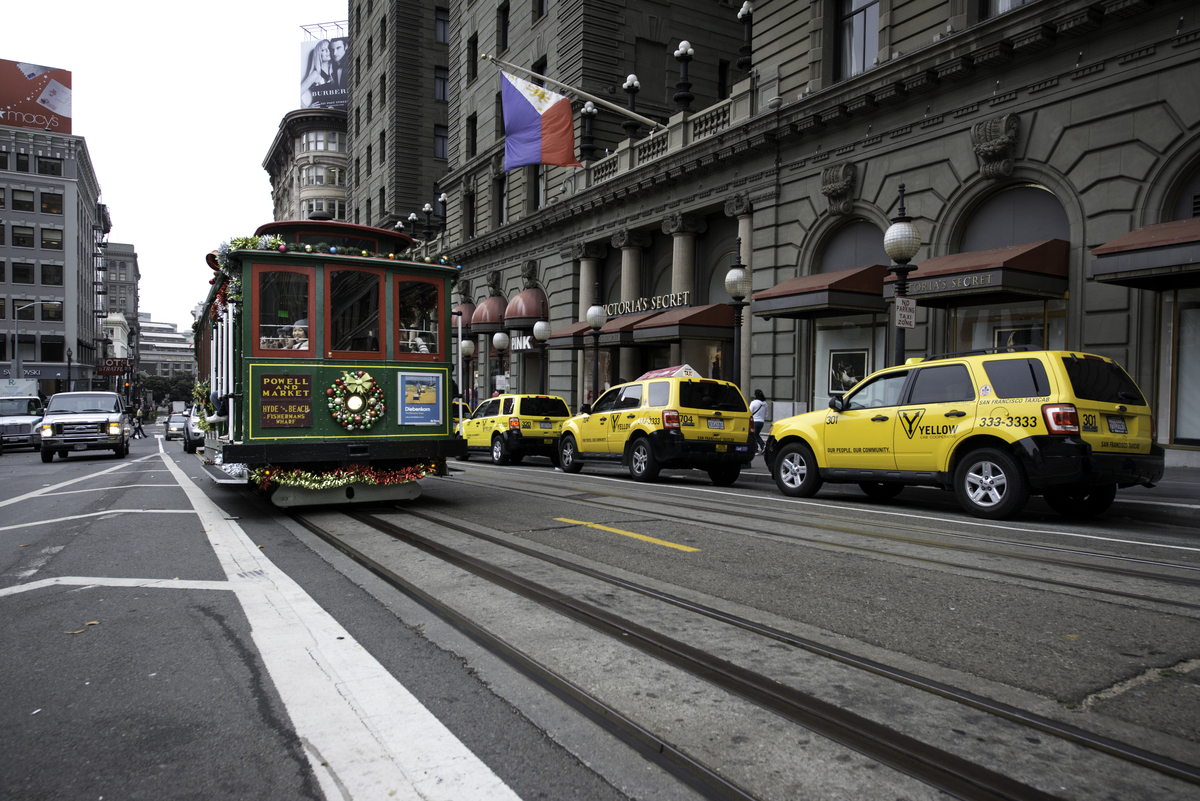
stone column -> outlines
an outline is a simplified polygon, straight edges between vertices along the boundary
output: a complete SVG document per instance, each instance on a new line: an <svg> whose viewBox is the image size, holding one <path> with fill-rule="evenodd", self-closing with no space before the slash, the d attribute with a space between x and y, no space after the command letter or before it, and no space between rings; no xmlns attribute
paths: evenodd
<svg viewBox="0 0 1200 801"><path fill-rule="evenodd" d="M706 221L701 217L689 214L671 214L662 221L662 232L673 236L672 279L672 293L688 292L694 306L695 274L695 236L706 231ZM675 365L683 363L681 343L671 343L671 362Z"/></svg>
<svg viewBox="0 0 1200 801"><path fill-rule="evenodd" d="M748 274L753 278L753 248L752 244L753 228L752 206L747 195L739 194L728 200L723 208L727 217L736 217L738 224L738 235L741 240L741 260ZM752 396L753 390L751 386L752 320L749 305L743 309L743 316L741 332L740 374L738 382L747 398ZM749 301L750 297L743 300Z"/></svg>
<svg viewBox="0 0 1200 801"><path fill-rule="evenodd" d="M642 249L650 246L651 238L648 232L623 229L613 235L611 241L612 247L621 249L621 301L632 301L641 297L642 285ZM633 381L641 373L639 355L637 348L621 347L619 355L618 377Z"/></svg>
<svg viewBox="0 0 1200 801"><path fill-rule="evenodd" d="M592 305L595 299L595 287L600 278L600 264L607 254L607 247L601 243L587 243L571 246L571 258L579 262L579 289L578 320L585 323L588 308ZM592 364L585 362L586 352L581 350L578 355L578 366L576 387L577 393L573 408L578 409L579 405L585 402L585 376L590 374Z"/></svg>

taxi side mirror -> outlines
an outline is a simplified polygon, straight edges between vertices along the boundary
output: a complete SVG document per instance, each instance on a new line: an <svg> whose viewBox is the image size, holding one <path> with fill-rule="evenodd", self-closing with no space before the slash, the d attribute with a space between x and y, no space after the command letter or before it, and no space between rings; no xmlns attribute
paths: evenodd
<svg viewBox="0 0 1200 801"><path fill-rule="evenodd" d="M583 403L580 408L580 414L591 414L591 404Z"/></svg>
<svg viewBox="0 0 1200 801"><path fill-rule="evenodd" d="M832 397L829 402L829 408L839 412L843 411L843 401L842 397Z"/></svg>

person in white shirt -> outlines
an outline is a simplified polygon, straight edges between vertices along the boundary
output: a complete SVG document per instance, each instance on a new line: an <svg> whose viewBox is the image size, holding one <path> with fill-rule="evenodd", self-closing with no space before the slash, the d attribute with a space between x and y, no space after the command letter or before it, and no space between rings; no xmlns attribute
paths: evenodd
<svg viewBox="0 0 1200 801"><path fill-rule="evenodd" d="M756 453L760 453L765 449L765 445L761 437L760 433L764 426L766 421L767 406L764 394L761 389L756 389L752 400L749 409L751 413L754 427L753 431L757 449Z"/></svg>

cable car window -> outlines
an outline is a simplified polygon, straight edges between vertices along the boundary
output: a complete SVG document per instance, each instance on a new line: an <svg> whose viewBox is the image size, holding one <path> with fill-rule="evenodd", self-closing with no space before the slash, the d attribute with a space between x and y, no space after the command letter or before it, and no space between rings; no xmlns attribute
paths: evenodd
<svg viewBox="0 0 1200 801"><path fill-rule="evenodd" d="M398 334L396 341L396 353L416 353L427 354L440 352L438 334L439 294L438 285L427 281L397 281L395 286Z"/></svg>
<svg viewBox="0 0 1200 801"><path fill-rule="evenodd" d="M356 351L378 353L380 349L379 331L380 291L379 275L373 273L345 270L333 270L330 277L330 318L328 322L330 334L330 350L336 352Z"/></svg>
<svg viewBox="0 0 1200 801"><path fill-rule="evenodd" d="M259 301L259 349L278 350L309 350L309 275L292 272L264 272L259 273L258 297Z"/></svg>

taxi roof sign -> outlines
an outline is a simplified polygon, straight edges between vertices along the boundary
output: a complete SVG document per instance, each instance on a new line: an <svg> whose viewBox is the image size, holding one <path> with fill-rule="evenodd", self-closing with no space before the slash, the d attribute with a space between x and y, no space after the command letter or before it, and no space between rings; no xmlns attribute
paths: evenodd
<svg viewBox="0 0 1200 801"><path fill-rule="evenodd" d="M659 378L678 377L688 377L701 378L702 376L689 365L685 364L651 371L644 374L635 380L643 380Z"/></svg>

